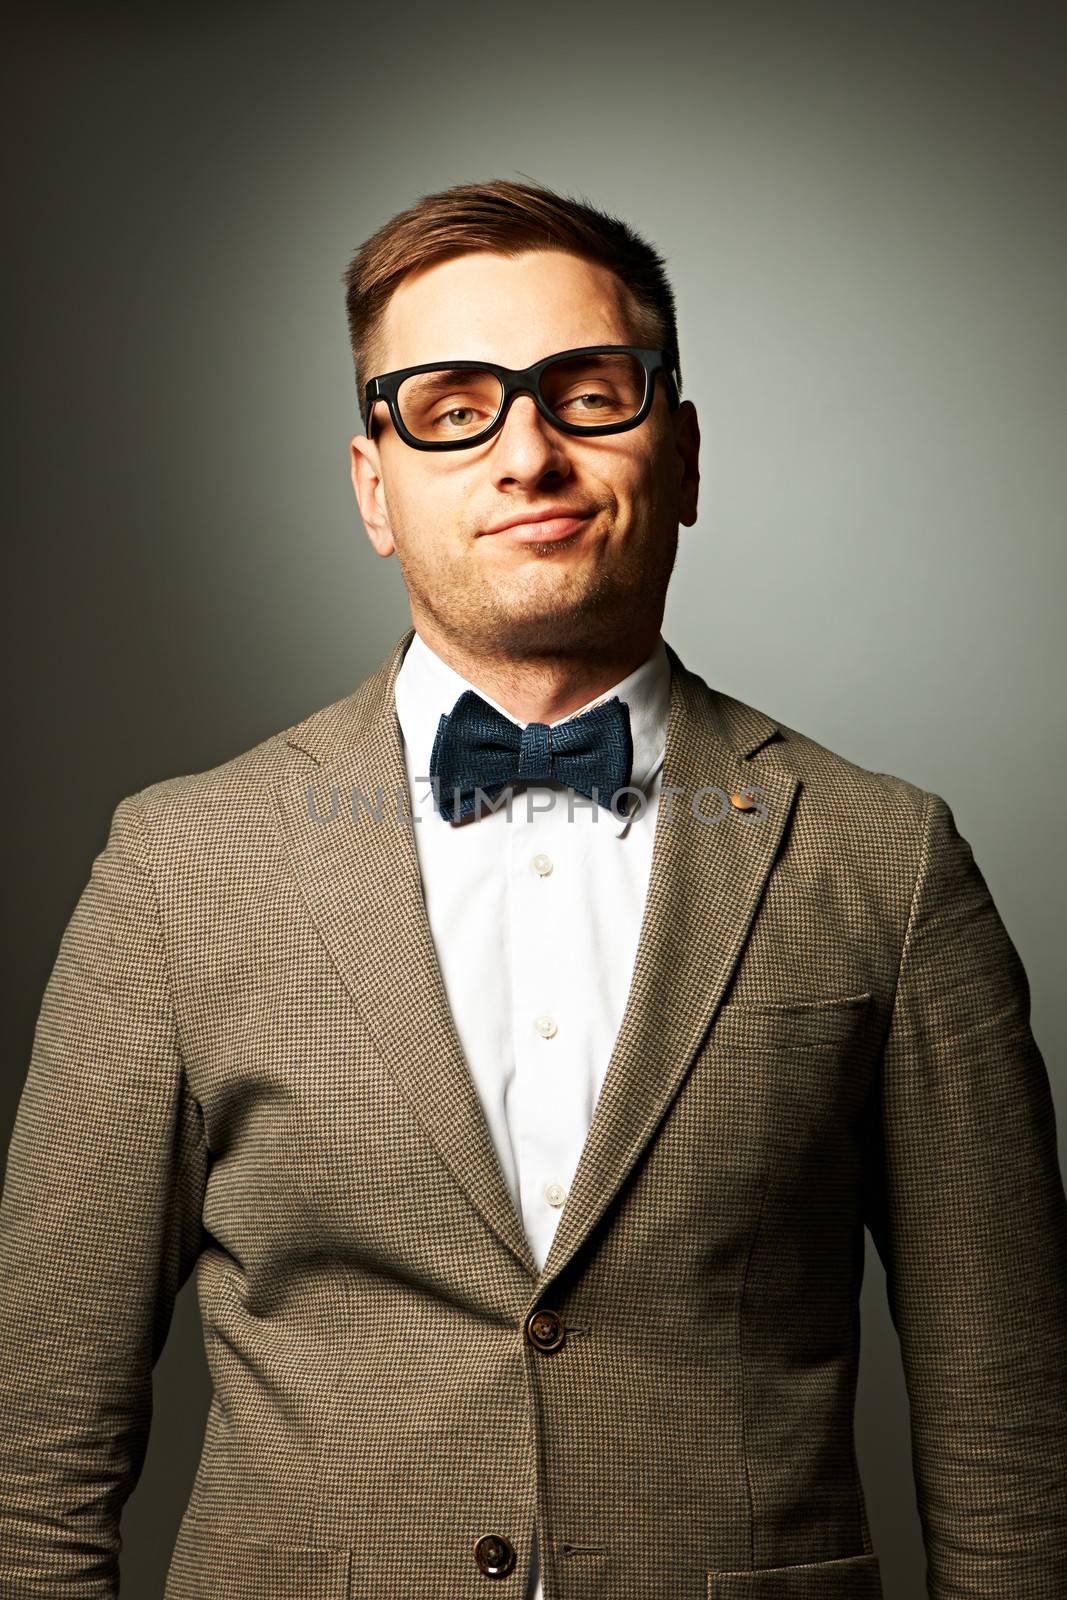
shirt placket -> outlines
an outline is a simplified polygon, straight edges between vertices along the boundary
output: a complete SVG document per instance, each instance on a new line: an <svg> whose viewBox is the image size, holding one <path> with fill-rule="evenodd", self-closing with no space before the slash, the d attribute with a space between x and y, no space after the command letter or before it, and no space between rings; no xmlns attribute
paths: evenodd
<svg viewBox="0 0 1067 1600"><path fill-rule="evenodd" d="M575 1139L581 1090L580 1023L575 1015L567 981L568 961L573 959L568 932L576 898L567 830L567 791L533 785L515 796L512 824L508 828L509 903L512 946L512 1014L515 1070L514 1095L514 1138L523 1223L538 1265L543 1266L559 1221L576 1160Z"/></svg>

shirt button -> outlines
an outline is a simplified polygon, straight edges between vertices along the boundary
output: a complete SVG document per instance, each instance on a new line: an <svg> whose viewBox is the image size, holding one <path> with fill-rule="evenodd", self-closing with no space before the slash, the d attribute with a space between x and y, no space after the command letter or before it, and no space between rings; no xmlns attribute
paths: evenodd
<svg viewBox="0 0 1067 1600"><path fill-rule="evenodd" d="M551 873L553 869L553 863L550 857L544 853L538 853L532 857L530 864L533 870L540 876L544 877Z"/></svg>
<svg viewBox="0 0 1067 1600"><path fill-rule="evenodd" d="M539 1016L535 1021L534 1025L537 1032L544 1038L550 1038L556 1034L558 1030L558 1026L552 1017L548 1016Z"/></svg>
<svg viewBox="0 0 1067 1600"><path fill-rule="evenodd" d="M557 1208L563 1205L568 1192L558 1183L554 1182L547 1185L544 1190L544 1197L548 1204Z"/></svg>
<svg viewBox="0 0 1067 1600"><path fill-rule="evenodd" d="M516 1555L514 1547L507 1538L500 1534L485 1534L475 1542L474 1553L476 1564L482 1573L491 1577L505 1577L515 1567Z"/></svg>

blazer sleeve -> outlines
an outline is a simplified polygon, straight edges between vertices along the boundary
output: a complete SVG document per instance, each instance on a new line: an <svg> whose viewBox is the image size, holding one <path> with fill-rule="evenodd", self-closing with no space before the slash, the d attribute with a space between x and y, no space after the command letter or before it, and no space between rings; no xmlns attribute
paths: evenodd
<svg viewBox="0 0 1067 1600"><path fill-rule="evenodd" d="M0 1594L93 1600L118 1594L119 1512L140 1476L147 1445L152 1403L152 1368L166 1338L175 1298L199 1251L206 1159L201 1118L186 1088L156 893L148 863L143 819L135 795L118 803L110 830L65 932L44 994L9 1151L0 1214Z"/></svg>
<svg viewBox="0 0 1067 1600"><path fill-rule="evenodd" d="M867 1220L886 1273L890 1313L899 1338L909 1404L914 1477L927 1558L929 1594L936 1600L999 1600L1008 1595L1050 1600L1067 1595L1067 1217L1049 1079L1031 1030L1029 982L970 849L943 798L927 793L920 858L881 1067L879 1149Z"/></svg>

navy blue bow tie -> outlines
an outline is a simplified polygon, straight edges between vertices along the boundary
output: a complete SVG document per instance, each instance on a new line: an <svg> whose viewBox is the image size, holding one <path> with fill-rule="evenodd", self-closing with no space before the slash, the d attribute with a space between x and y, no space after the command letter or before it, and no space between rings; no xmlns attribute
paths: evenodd
<svg viewBox="0 0 1067 1600"><path fill-rule="evenodd" d="M509 785L558 781L611 810L612 796L629 785L633 758L629 707L617 696L555 726L534 721L521 728L471 689L462 692L450 714L442 714L430 759L430 779L437 779L436 800L441 817L455 824L474 813L476 788L492 799ZM637 795L620 795L617 815L630 810L637 802Z"/></svg>

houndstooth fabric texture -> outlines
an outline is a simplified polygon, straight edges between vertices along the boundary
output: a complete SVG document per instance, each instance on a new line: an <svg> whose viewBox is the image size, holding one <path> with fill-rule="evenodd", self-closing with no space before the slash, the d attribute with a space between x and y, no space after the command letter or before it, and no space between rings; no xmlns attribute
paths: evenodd
<svg viewBox="0 0 1067 1600"><path fill-rule="evenodd" d="M884 1262L910 1399L916 1486L934 1600L1060 1600L1067 1590L1067 1220L1048 1077L1029 1025L1029 984L971 852L942 797L861 767L708 685L671 651L671 706L650 884L628 1003L580 1163L540 1274L507 1192L445 1000L421 892L392 687L410 632L356 692L215 770L156 783L122 800L63 938L43 999L0 1205L0 1595L96 1600L116 1595L120 1510L140 1472L150 1423L151 1376L181 1283L195 1270L213 1393L199 1468L170 1566L165 1600L460 1600L521 1595L536 1523L546 1600L878 1600L882 1592L852 1440L865 1224ZM511 1541L517 1562L504 1579L481 1572L473 1548L485 1533ZM548 1352L525 1333L535 1307L558 1313L565 1338ZM727 797L743 789L760 804L741 811Z"/></svg>

